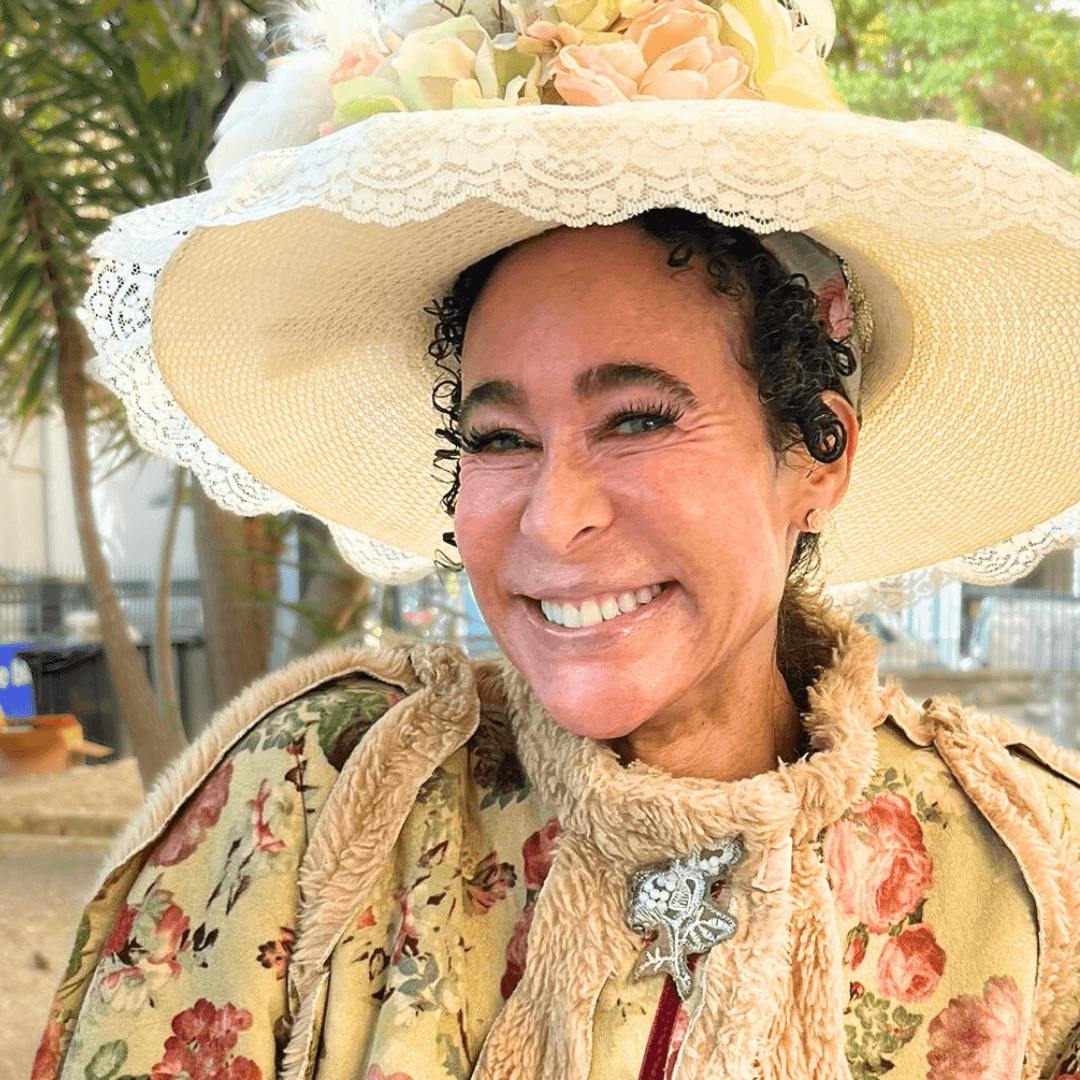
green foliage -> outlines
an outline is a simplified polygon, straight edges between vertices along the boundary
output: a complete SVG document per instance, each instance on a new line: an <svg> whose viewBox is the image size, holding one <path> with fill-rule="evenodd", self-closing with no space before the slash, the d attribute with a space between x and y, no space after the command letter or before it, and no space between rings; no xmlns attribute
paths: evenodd
<svg viewBox="0 0 1080 1080"><path fill-rule="evenodd" d="M186 194L200 181L217 111L232 85L259 75L262 65L253 40L261 28L249 5L238 0L198 3L192 0L0 0L0 414L27 420L47 401L55 382L58 318L70 315L85 291L88 274L87 247L112 216L151 202Z"/></svg>
<svg viewBox="0 0 1080 1080"><path fill-rule="evenodd" d="M1015 138L1069 169L1080 172L1080 19L1064 10L1053 10L1047 0L836 0L837 38L828 62L838 86L852 110L897 119L938 118L981 126Z"/></svg>

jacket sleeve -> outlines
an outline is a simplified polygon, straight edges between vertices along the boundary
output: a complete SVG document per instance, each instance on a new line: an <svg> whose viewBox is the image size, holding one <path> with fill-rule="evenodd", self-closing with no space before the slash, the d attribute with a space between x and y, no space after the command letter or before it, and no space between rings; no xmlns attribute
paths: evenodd
<svg viewBox="0 0 1080 1080"><path fill-rule="evenodd" d="M1038 793L1037 813L1045 816L1047 832L1051 840L1049 866L1056 865L1060 884L1061 909L1058 916L1067 928L1067 942L1053 982L1053 992L1047 995L1044 1014L1045 1032L1034 1060L1039 1062L1038 1076L1052 1078L1080 1077L1080 895L1075 887L1080 878L1080 754L1057 745L1047 738L1011 725L1001 725L1001 734L1015 761Z"/></svg>
<svg viewBox="0 0 1080 1080"><path fill-rule="evenodd" d="M224 713L151 794L120 854L81 917L70 962L54 1000L32 1072L32 1080L153 1080L214 1075L236 1080L270 1080L275 1076L291 1012L289 969L299 899L298 869L311 830L345 760L372 724L406 694L403 688L362 675L348 675L253 717L246 727ZM185 772L190 776L184 797L161 812L161 798L182 786ZM203 770L206 746L218 748ZM234 728L223 741L221 727Z"/></svg>

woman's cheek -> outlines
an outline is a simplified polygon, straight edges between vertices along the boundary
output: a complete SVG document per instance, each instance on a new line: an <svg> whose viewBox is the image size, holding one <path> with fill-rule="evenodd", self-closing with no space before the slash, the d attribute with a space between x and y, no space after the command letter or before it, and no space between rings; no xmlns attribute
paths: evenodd
<svg viewBox="0 0 1080 1080"><path fill-rule="evenodd" d="M466 460L461 464L460 483L453 524L460 553L466 563L473 561L477 567L476 571L467 565L470 574L482 572L485 566L492 562L515 528L520 509L522 480L517 470L486 465L482 462Z"/></svg>

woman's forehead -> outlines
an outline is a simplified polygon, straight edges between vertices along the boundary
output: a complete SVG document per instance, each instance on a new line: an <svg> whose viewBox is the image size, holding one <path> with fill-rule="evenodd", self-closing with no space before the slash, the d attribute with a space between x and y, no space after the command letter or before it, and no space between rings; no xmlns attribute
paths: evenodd
<svg viewBox="0 0 1080 1080"><path fill-rule="evenodd" d="M521 384L557 380L566 392L578 393L579 386L608 388L621 377L611 366L632 363L657 369L684 383L702 380L725 356L734 361L741 351L745 325L733 301L712 291L700 266L678 271L666 264L667 247L632 224L587 229L558 229L519 245L496 267L469 317L463 352L463 382L467 393L480 384L496 379Z"/></svg>

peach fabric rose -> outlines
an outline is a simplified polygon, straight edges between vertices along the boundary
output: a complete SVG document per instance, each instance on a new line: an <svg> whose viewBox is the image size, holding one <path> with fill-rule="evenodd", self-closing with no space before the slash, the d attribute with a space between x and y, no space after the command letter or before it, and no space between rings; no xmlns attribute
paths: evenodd
<svg viewBox="0 0 1080 1080"><path fill-rule="evenodd" d="M844 915L856 918L874 933L883 933L914 911L929 893L933 878L933 865L924 845L921 827L905 797L891 793L885 793L855 805L847 815L833 825L827 834L824 851L839 909Z"/></svg>
<svg viewBox="0 0 1080 1080"><path fill-rule="evenodd" d="M840 341L850 336L854 325L854 311L847 286L841 274L837 275L826 282L817 292L818 303L817 319L824 324L829 335L833 340Z"/></svg>
<svg viewBox="0 0 1080 1080"><path fill-rule="evenodd" d="M923 923L904 930L898 935L887 940L878 961L878 991L884 996L901 1002L910 1003L926 999L935 991L944 970L946 954L936 941L932 928Z"/></svg>
<svg viewBox="0 0 1080 1080"><path fill-rule="evenodd" d="M992 977L986 982L982 996L964 995L953 998L929 1025L928 1080L1013 1080L1021 1074L1026 1040L1026 1019L1017 987L1010 977Z"/></svg>
<svg viewBox="0 0 1080 1080"><path fill-rule="evenodd" d="M716 10L698 0L664 0L643 9L626 27L622 40L598 45L565 45L551 63L551 74L556 90L568 105L601 105L634 100L712 99L735 96L754 96L745 85L749 69L737 49L720 44L720 17Z"/></svg>

